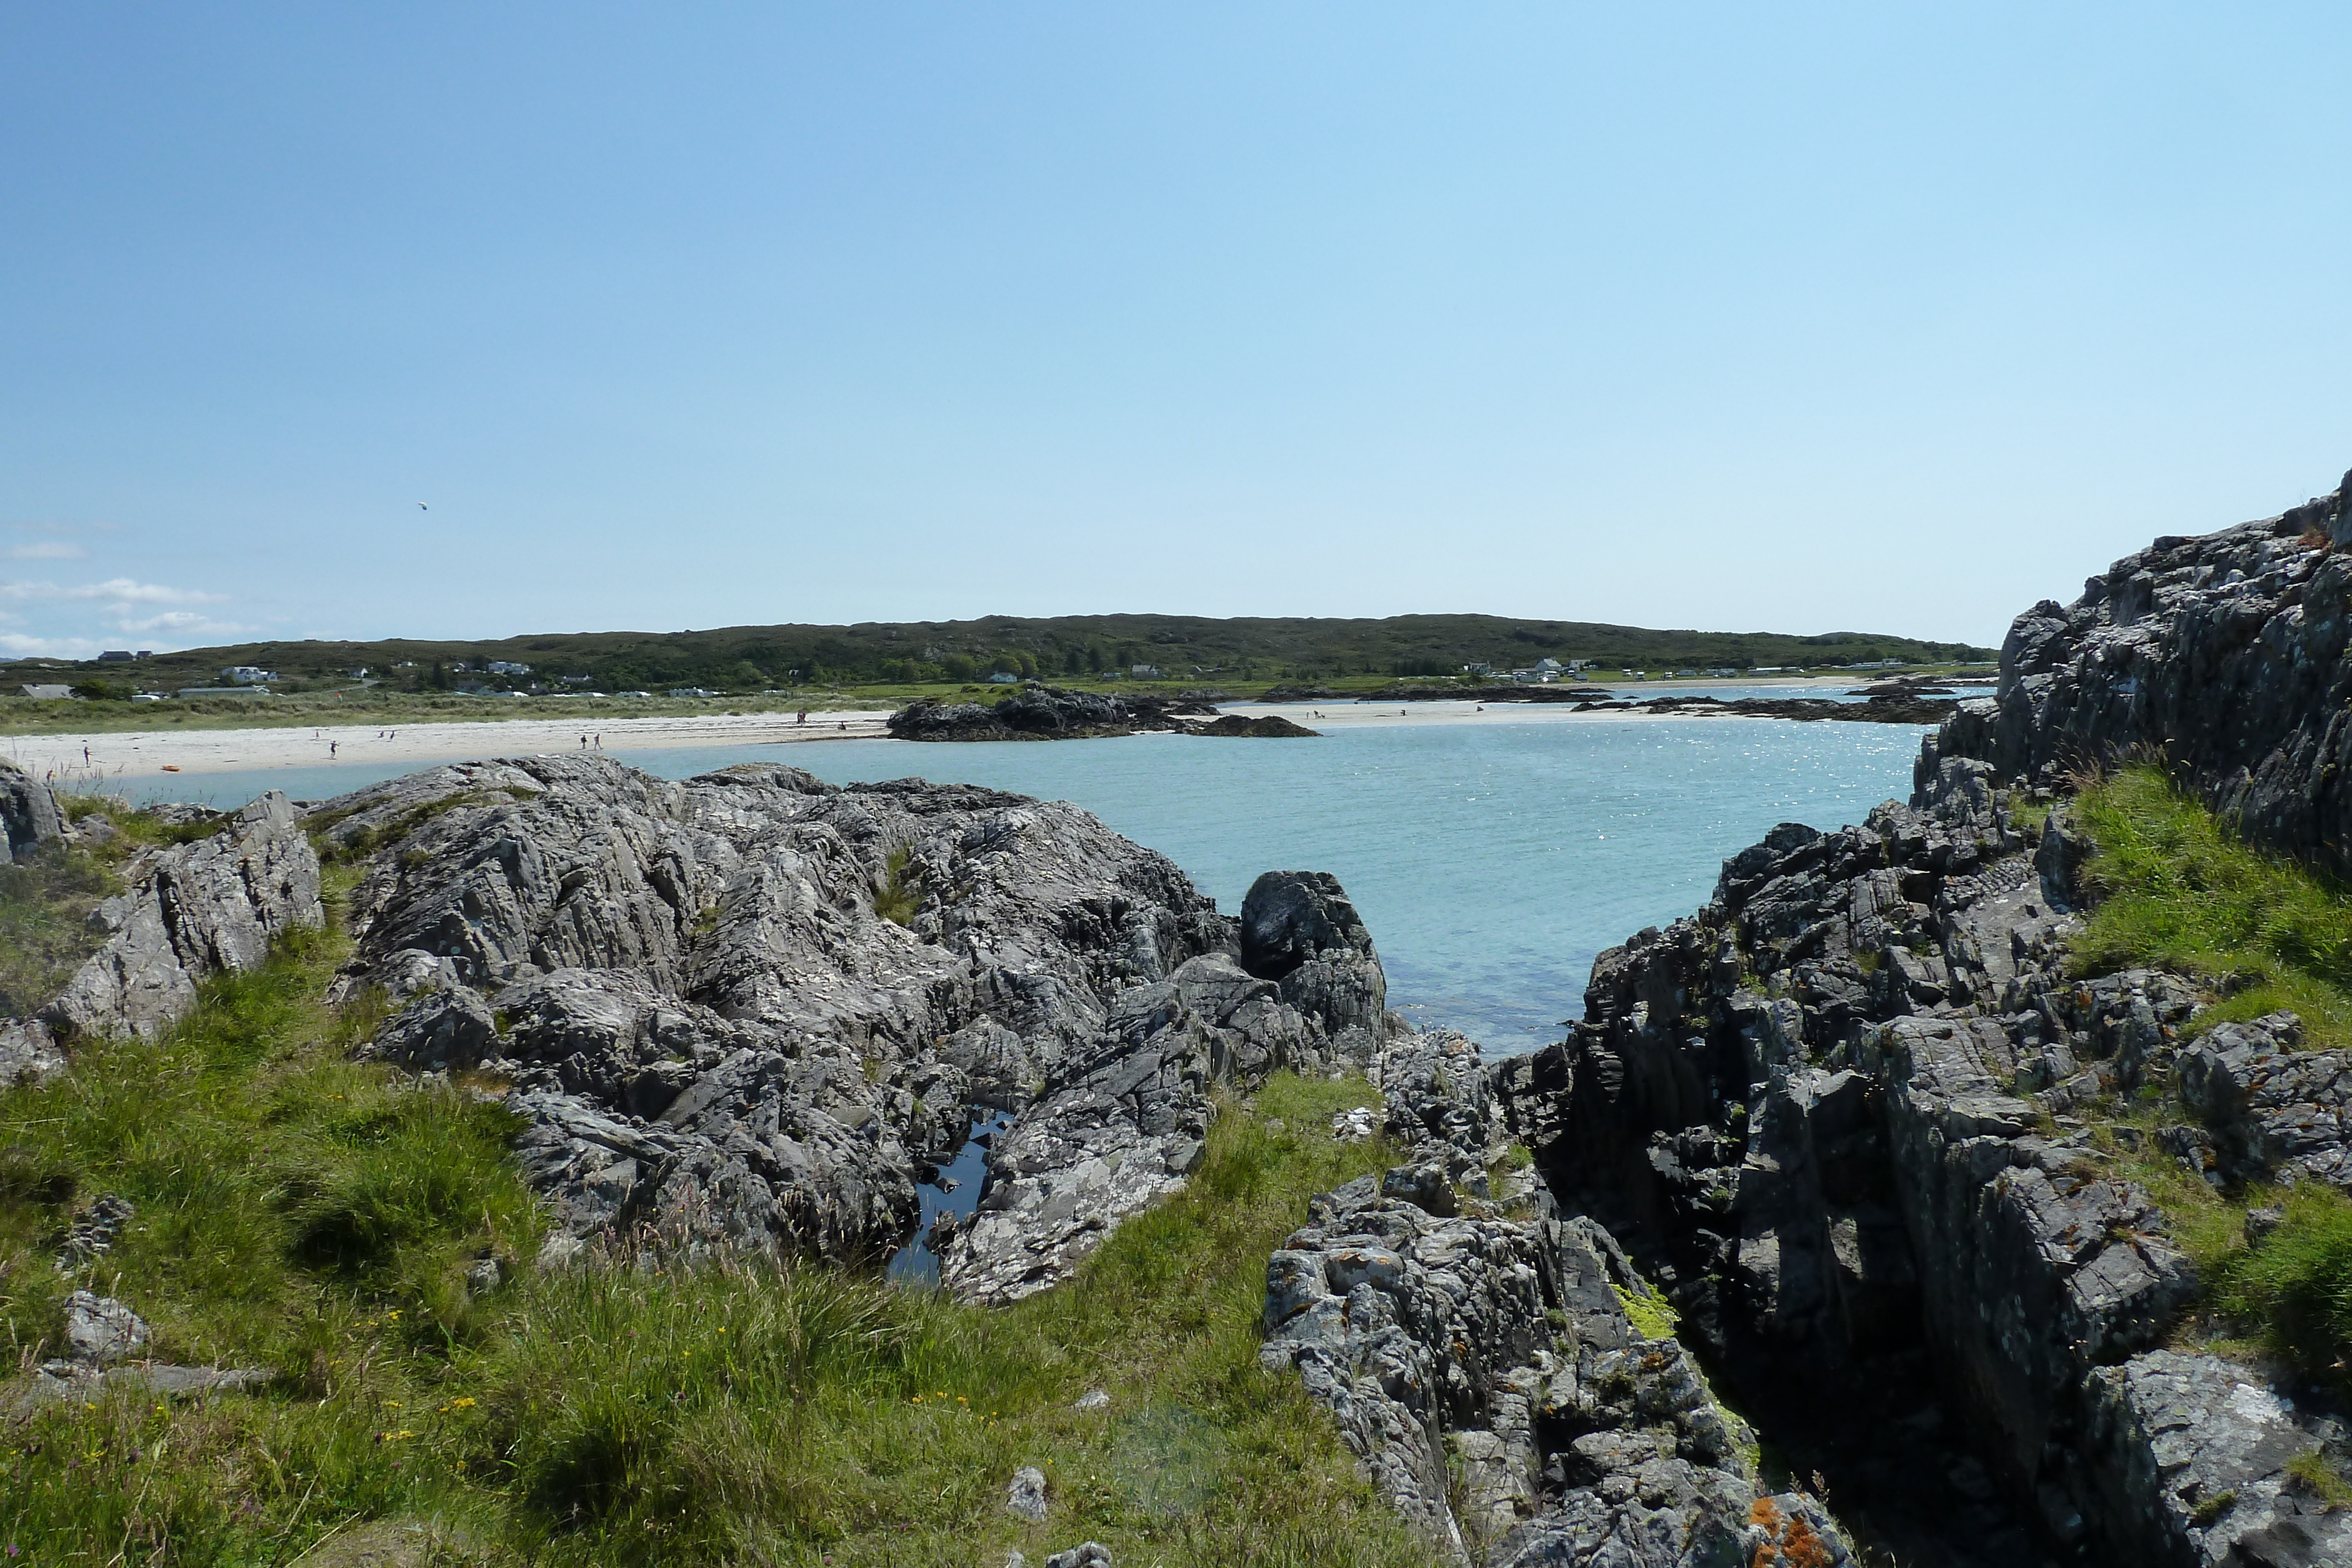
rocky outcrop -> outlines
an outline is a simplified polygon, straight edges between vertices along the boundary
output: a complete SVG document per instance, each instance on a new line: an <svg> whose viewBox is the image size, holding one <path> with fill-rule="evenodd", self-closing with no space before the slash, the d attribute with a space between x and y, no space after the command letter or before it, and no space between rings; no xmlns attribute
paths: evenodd
<svg viewBox="0 0 2352 1568"><path fill-rule="evenodd" d="M65 820L52 791L13 765L0 760L0 865L37 850L40 845L63 840L66 831Z"/></svg>
<svg viewBox="0 0 2352 1568"><path fill-rule="evenodd" d="M46 1361L0 1391L0 1413L21 1418L51 1403L78 1399L93 1400L108 1390L128 1389L147 1396L184 1396L249 1390L268 1385L276 1375L268 1369L178 1365L140 1358L152 1338L149 1324L124 1301L78 1289L66 1299L64 1323L65 1356Z"/></svg>
<svg viewBox="0 0 2352 1568"><path fill-rule="evenodd" d="M2222 1023L2207 1031L2179 1060L2180 1096L2198 1121L2166 1129L2162 1136L2169 1150L2220 1186L2249 1181L2315 1180L2352 1191L2352 1051L2304 1051L2300 1019L2283 1011L2248 1023Z"/></svg>
<svg viewBox="0 0 2352 1568"><path fill-rule="evenodd" d="M1084 738L1186 728L1182 717L1214 717L1215 709L1205 702L1179 695L1097 694L1026 684L992 705L920 699L890 716L885 727L893 738L919 741L962 741Z"/></svg>
<svg viewBox="0 0 2352 1568"><path fill-rule="evenodd" d="M2200 1146L2216 1168L2332 1174L2340 1061L2291 1055L2292 1019L2215 1029L2185 1051L2179 1040L2198 997L2179 977L2147 969L2083 978L2066 972L2083 845L2059 812L2037 845L2015 828L1990 766L1930 751L1911 805L1883 805L1863 825L1826 834L1790 823L1726 862L1712 901L1696 915L1601 955L1575 1032L1560 1047L1498 1066L1496 1090L1561 1201L1606 1221L1662 1287L1748 1407L1773 1410L1775 1439L1828 1472L1843 1509L1926 1561L1994 1562L2038 1550L2089 1562L2221 1562L2197 1543L2237 1528L2221 1506L2124 1478L2176 1476L2156 1455L2168 1419L2140 1409L2137 1376L2196 1286L2159 1214L2078 1116L2111 1094L2180 1082L2189 1114L2165 1139ZM2237 1367L2233 1377L2273 1398L2267 1375Z"/></svg>
<svg viewBox="0 0 2352 1568"><path fill-rule="evenodd" d="M273 790L227 819L221 831L207 839L142 852L121 868L125 891L101 903L91 920L107 934L105 944L78 971L59 997L40 1010L37 1021L58 1039L157 1032L194 1006L198 982L216 972L249 969L263 962L274 940L323 924L319 863L298 813L283 795Z"/></svg>
<svg viewBox="0 0 2352 1568"><path fill-rule="evenodd" d="M916 780L835 789L792 768L742 767L673 784L595 758L545 758L434 769L327 803L312 818L333 852L364 862L351 911L357 952L342 988L381 987L394 1006L371 1051L423 1071L467 1070L510 1081L524 1167L561 1222L560 1250L644 1236L690 1249L715 1244L850 1260L884 1258L911 1237L920 1208L917 1188L961 1149L982 1116L1010 1113L1012 1127L993 1139L978 1214L952 1239L935 1229L943 1280L971 1300L1011 1301L1066 1276L1129 1212L1181 1184L1198 1158L1218 1082L1251 1083L1280 1066L1326 1067L1384 1024L1370 943L1329 954L1307 1005L1239 967L1237 929L1170 863L1069 805Z"/></svg>
<svg viewBox="0 0 2352 1568"><path fill-rule="evenodd" d="M1276 1070L1325 1072L1339 1057L1320 1019L1285 1002L1276 984L1249 975L1222 952L1189 960L1163 983L1130 988L1114 1003L1095 1049L1066 1063L1040 1102L989 1150L989 1181L973 1216L941 1258L941 1280L964 1299L997 1303L1017 1300L1067 1277L1118 1221L1178 1188L1200 1161L1213 1110L1209 1092L1219 1082L1254 1083Z"/></svg>
<svg viewBox="0 0 2352 1568"><path fill-rule="evenodd" d="M2140 750L2158 750L2249 837L2339 871L2352 864L2352 514L2342 488L2280 516L2196 538L2164 537L2091 579L2072 606L2045 601L2018 618L2002 647L1997 695L1966 702L1944 725L1929 758L1965 756L1991 762L1999 776L2055 784L2070 769Z"/></svg>
<svg viewBox="0 0 2352 1568"><path fill-rule="evenodd" d="M2316 1568L2352 1562L2352 1517L2308 1490L2286 1467L2300 1457L2342 1450L2347 1433L2343 1421L2296 1407L2261 1377L2218 1357L2158 1350L2091 1374L2088 1464L2107 1500L2120 1560L2168 1568Z"/></svg>
<svg viewBox="0 0 2352 1568"><path fill-rule="evenodd" d="M1678 715L1783 718L1805 722L1831 721L1919 725L1937 725L1957 710L1958 699L1950 695L1881 692L1856 703L1817 697L1720 699L1707 695L1669 696L1622 705L1627 710Z"/></svg>
<svg viewBox="0 0 2352 1568"><path fill-rule="evenodd" d="M1325 873L1283 871L1262 873L1245 894L1238 925L1239 964L1251 975L1277 983L1282 1000L1321 1022L1342 1054L1360 1064L1369 1062L1390 1031L1384 974L1368 930L1335 878Z"/></svg>
<svg viewBox="0 0 2352 1568"><path fill-rule="evenodd" d="M1188 727L1187 733L1200 736L1231 737L1319 737L1320 732L1306 727L1276 715L1267 715L1252 717L1240 715L1225 715L1210 722Z"/></svg>
<svg viewBox="0 0 2352 1568"><path fill-rule="evenodd" d="M1460 1563L1698 1568L1710 1564L1845 1562L1843 1542L1818 1503L1799 1494L1759 1495L1750 1433L1716 1403L1688 1352L1669 1334L1644 1334L1627 1311L1652 1292L1609 1234L1589 1218L1561 1219L1529 1175L1499 1169L1506 1136L1474 1043L1447 1030L1391 1040L1370 1063L1386 1098L1386 1131L1407 1154L1406 1164L1323 1196L1268 1265L1264 1365L1297 1372L1384 1495Z"/></svg>

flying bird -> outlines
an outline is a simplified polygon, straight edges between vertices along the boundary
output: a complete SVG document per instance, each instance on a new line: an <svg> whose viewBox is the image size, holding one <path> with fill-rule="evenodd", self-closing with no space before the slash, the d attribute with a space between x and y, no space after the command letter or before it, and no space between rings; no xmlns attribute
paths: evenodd
<svg viewBox="0 0 2352 1568"><path fill-rule="evenodd" d="M424 503L419 502L418 505L420 508L429 510L429 507Z"/></svg>

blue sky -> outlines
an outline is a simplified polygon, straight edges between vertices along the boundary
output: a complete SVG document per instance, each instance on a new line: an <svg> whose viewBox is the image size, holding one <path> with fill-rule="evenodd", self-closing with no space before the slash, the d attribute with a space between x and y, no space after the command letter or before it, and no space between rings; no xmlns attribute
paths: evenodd
<svg viewBox="0 0 2352 1568"><path fill-rule="evenodd" d="M2161 533L2200 531L2302 501L2351 465L2352 98L2340 86L2352 16L2340 6L1218 6L17 5L0 26L0 653L73 653L268 636L442 635L1120 611L1338 615L1465 611L1721 629L1874 629L1996 643L2012 615Z"/></svg>

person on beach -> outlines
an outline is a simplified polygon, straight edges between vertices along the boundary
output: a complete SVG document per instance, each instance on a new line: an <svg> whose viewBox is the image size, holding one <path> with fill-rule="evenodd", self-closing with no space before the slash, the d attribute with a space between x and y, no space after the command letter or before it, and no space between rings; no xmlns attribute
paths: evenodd
<svg viewBox="0 0 2352 1568"><path fill-rule="evenodd" d="M339 750L339 742L330 742L331 760L334 759Z"/></svg>

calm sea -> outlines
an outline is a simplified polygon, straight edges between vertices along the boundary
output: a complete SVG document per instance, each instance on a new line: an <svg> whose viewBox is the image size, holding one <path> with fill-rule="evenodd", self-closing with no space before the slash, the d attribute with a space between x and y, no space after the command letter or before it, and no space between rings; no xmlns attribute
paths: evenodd
<svg viewBox="0 0 2352 1568"><path fill-rule="evenodd" d="M679 778L740 761L786 761L837 783L914 776L981 784L1084 806L1118 831L1171 857L1229 913L1263 870L1325 869L1340 878L1370 925L1391 978L1391 1002L1418 1021L1457 1026L1499 1054L1528 1051L1560 1036L1562 1021L1579 1014L1591 964L1600 949L1690 911L1707 898L1722 860L1783 820L1826 829L1858 821L1878 801L1906 796L1918 727L1719 718L1629 721L1552 715L1525 724L1356 729L1288 742L1153 735L1081 742L927 745L856 740L614 754L659 776ZM125 782L134 796L236 804L268 787L319 800L392 775L357 765Z"/></svg>

